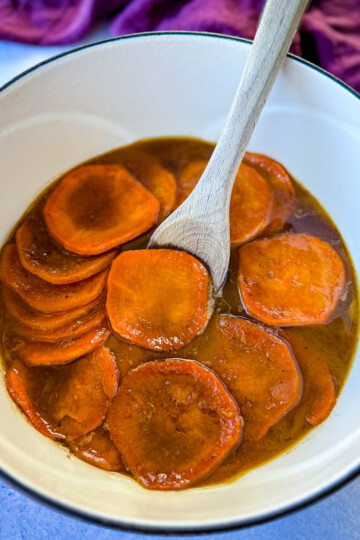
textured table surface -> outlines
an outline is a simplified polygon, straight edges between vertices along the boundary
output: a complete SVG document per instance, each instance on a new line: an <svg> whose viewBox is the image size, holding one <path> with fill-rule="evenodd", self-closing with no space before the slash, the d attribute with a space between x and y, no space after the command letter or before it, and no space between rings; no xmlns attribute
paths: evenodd
<svg viewBox="0 0 360 540"><path fill-rule="evenodd" d="M257 527L253 527L240 531L235 531L221 534L207 535L207 537L222 540L244 539L248 540L289 539L293 540L308 539L326 540L339 539L343 540L360 539L360 477L329 497L306 509L294 514ZM58 540L73 539L99 540L151 538L145 535L110 530L86 523L61 514L39 504L23 495L4 483L0 482L0 540L43 540L51 538ZM38 47L0 41L0 86L19 73L37 63L64 50L64 47ZM86 42L99 40L107 37L105 30L100 26L87 38Z"/></svg>

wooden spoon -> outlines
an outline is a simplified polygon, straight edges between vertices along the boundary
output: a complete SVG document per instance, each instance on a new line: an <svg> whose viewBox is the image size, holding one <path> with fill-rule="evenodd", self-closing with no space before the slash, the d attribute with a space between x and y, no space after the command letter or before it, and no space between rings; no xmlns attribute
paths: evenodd
<svg viewBox="0 0 360 540"><path fill-rule="evenodd" d="M309 0L267 0L258 29L224 128L207 166L199 182L187 200L157 228L150 240L148 247L165 246L187 251L206 264L211 273L215 292L220 292L226 279L230 254L229 204L233 185L237 172L258 119L284 59Z"/></svg>

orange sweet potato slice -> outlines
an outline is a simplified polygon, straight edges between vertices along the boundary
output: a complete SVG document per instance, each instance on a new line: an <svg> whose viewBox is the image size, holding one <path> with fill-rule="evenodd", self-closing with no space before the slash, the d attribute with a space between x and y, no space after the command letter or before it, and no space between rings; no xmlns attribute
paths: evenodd
<svg viewBox="0 0 360 540"><path fill-rule="evenodd" d="M204 161L199 161L193 162L186 166L179 176L178 181L178 192L176 202L176 207L180 206L187 198L193 190L200 179L207 165L207 161L203 160Z"/></svg>
<svg viewBox="0 0 360 540"><path fill-rule="evenodd" d="M79 438L69 442L69 448L78 458L90 464L109 471L124 471L124 466L120 454L111 439L108 432L101 426Z"/></svg>
<svg viewBox="0 0 360 540"><path fill-rule="evenodd" d="M117 254L116 249L102 255L86 257L77 256L64 250L50 235L41 217L36 214L28 216L16 232L16 245L19 258L22 266L31 273L48 282L53 284L60 285L72 283L86 279L98 273L108 267Z"/></svg>
<svg viewBox="0 0 360 540"><path fill-rule="evenodd" d="M162 220L169 215L175 205L177 185L174 177L168 170L164 168L156 158L140 150L133 148L123 148L118 155L123 166L156 197L160 204L160 212L159 219Z"/></svg>
<svg viewBox="0 0 360 540"><path fill-rule="evenodd" d="M17 254L16 246L13 244L9 244L4 247L1 257L0 264L0 278L5 285L14 291L32 308L44 313L50 313L71 310L88 304L100 296L106 285L107 271L105 270L85 280L71 284L65 285L54 285L44 281L30 273L21 266Z"/></svg>
<svg viewBox="0 0 360 540"><path fill-rule="evenodd" d="M233 246L240 245L258 236L266 227L272 214L273 198L272 191L263 176L252 167L242 164L239 169L232 192L230 207L230 239ZM179 183L180 187L179 204L184 201L191 192L200 178L208 162L202 161L189 164L180 176Z"/></svg>
<svg viewBox="0 0 360 540"><path fill-rule="evenodd" d="M76 338L56 343L37 342L28 340L22 337L23 342L20 351L21 359L31 366L50 365L57 365L69 363L78 358L95 350L106 341L110 333L107 322L103 321L99 326Z"/></svg>
<svg viewBox="0 0 360 540"><path fill-rule="evenodd" d="M293 208L295 197L295 191L289 175L282 165L274 160L266 156L247 152L244 157L244 163L255 167L265 178L273 190L274 200L269 223L264 232L266 234L270 234L278 231L282 229Z"/></svg>
<svg viewBox="0 0 360 540"><path fill-rule="evenodd" d="M229 453L241 443L243 421L237 403L214 372L193 361L174 359L143 364L131 371L123 380L107 416L107 422L112 440L122 455L126 466L141 484L148 489L173 490L185 488L204 477L223 461Z"/></svg>
<svg viewBox="0 0 360 540"><path fill-rule="evenodd" d="M335 308L344 288L345 275L343 263L338 255L329 244L315 237L305 234L285 234L280 236L262 240L257 240L239 248L238 285L245 308L249 314L270 325L288 326L293 325L320 324L326 321Z"/></svg>
<svg viewBox="0 0 360 540"><path fill-rule="evenodd" d="M74 322L80 320L96 307L104 304L105 297L104 293L98 298L89 303L74 309L64 312L46 314L33 310L15 293L7 287L2 287L2 294L5 305L8 314L12 320L19 324L35 331L46 332L50 333Z"/></svg>
<svg viewBox="0 0 360 540"><path fill-rule="evenodd" d="M67 367L67 375L58 391L56 404L53 408L52 415L56 423L57 429L64 434L67 440L75 439L93 430L102 423L112 400L116 395L119 379L119 375L114 355L105 347L99 347L97 350L85 356Z"/></svg>
<svg viewBox="0 0 360 540"><path fill-rule="evenodd" d="M197 347L194 341L194 358L215 371L220 377L238 403L244 420L244 441L255 441L261 439L273 425L298 404L302 394L302 377L295 359L290 349L284 340L245 319L228 315L219 315L212 319L206 333L206 342L201 346Z"/></svg>
<svg viewBox="0 0 360 540"><path fill-rule="evenodd" d="M159 350L179 349L204 330L210 316L209 295L209 275L205 267L194 257L182 251L161 249L157 250L141 250L124 252L117 257L112 266L108 280L108 290L106 307L112 329L124 339L150 349Z"/></svg>
<svg viewBox="0 0 360 540"><path fill-rule="evenodd" d="M142 234L155 225L158 219L160 208L158 200L123 168L115 165L89 165L75 170L66 175L49 196L44 208L44 216L46 224L50 232L57 241L69 251L82 255L98 255L124 243Z"/></svg>
<svg viewBox="0 0 360 540"><path fill-rule="evenodd" d="M331 374L324 358L314 348L310 346L297 336L288 331L281 331L284 338L289 342L300 367L302 373L304 385L303 396L299 406L305 407L305 418L310 425L315 426L321 423L328 417L336 403L336 383L334 378Z"/></svg>
<svg viewBox="0 0 360 540"><path fill-rule="evenodd" d="M82 436L101 425L112 400L115 396L118 384L118 371L114 357L106 347L100 347L94 352L83 357L71 364L60 368L28 367L19 362L15 363L6 375L6 383L12 398L21 408L35 428L45 435L51 438L65 438L69 440Z"/></svg>
<svg viewBox="0 0 360 540"><path fill-rule="evenodd" d="M272 210L273 202L273 197L271 189L264 179L255 169L242 164L236 177L232 192L230 204L230 241L233 246L242 244L256 237L262 232L269 222Z"/></svg>
<svg viewBox="0 0 360 540"><path fill-rule="evenodd" d="M61 341L74 339L92 330L100 325L105 324L107 319L104 302L94 307L85 315L76 319L76 320L52 331L39 329L37 330L30 328L28 326L17 323L13 323L13 328L16 333L32 341L51 343L55 343Z"/></svg>
<svg viewBox="0 0 360 540"><path fill-rule="evenodd" d="M5 376L5 381L8 392L13 400L22 410L32 425L42 434L52 439L63 438L45 418L46 414L41 414L38 409L36 396L40 396L41 392L48 380L47 374L43 370L36 368L33 370L23 365L21 362L17 361L13 365L7 372ZM51 384L52 390L55 384Z"/></svg>

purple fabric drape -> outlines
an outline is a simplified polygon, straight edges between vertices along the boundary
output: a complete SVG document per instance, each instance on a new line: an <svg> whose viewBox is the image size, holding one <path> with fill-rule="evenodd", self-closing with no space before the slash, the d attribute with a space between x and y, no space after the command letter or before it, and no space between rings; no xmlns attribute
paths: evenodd
<svg viewBox="0 0 360 540"><path fill-rule="evenodd" d="M74 43L86 33L94 22L107 17L111 26L111 34L117 35L156 30L184 30L216 32L249 38L253 38L264 0L0 0L0 39L5 39L47 45ZM303 18L302 24L293 44L292 51L318 64L360 91L360 0L313 0Z"/></svg>

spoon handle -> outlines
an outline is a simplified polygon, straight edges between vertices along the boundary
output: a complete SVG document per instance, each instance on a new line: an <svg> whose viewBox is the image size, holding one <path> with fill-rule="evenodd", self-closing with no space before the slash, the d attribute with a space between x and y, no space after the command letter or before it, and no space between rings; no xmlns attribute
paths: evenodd
<svg viewBox="0 0 360 540"><path fill-rule="evenodd" d="M303 13L309 0L267 0L256 35L252 46L224 128L207 167L193 193L191 199L192 214L196 213L197 201L199 214L204 210L215 218L217 212L219 215L219 223L223 223L224 210L227 216L233 184L239 167L258 119L275 80L284 58L289 48ZM203 207L206 200L206 209Z"/></svg>
<svg viewBox="0 0 360 540"><path fill-rule="evenodd" d="M248 58L223 131L206 168L200 180L191 194L154 232L149 243L149 247L160 246L173 247L189 252L206 264L211 273L215 292L220 292L226 278L230 254L230 239L229 206L233 184L242 159L259 116L277 75L307 4L309 0L267 0L257 33Z"/></svg>

